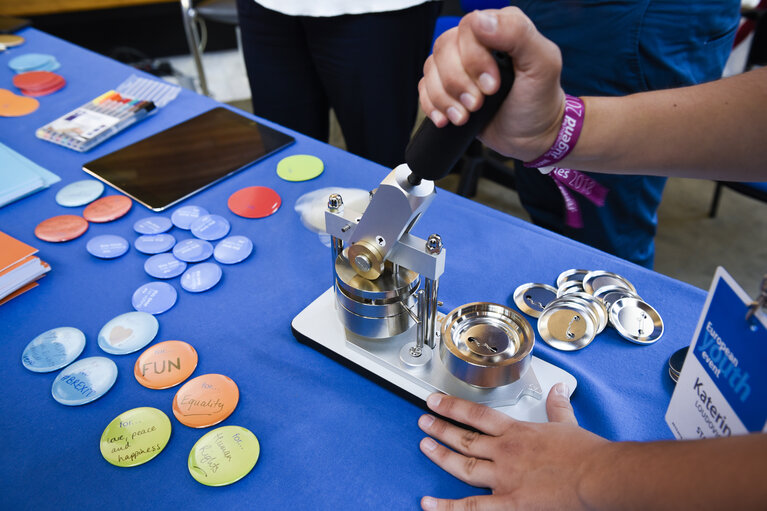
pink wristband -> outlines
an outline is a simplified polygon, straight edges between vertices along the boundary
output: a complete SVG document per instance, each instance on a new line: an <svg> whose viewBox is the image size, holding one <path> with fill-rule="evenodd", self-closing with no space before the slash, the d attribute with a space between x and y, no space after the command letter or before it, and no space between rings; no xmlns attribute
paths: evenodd
<svg viewBox="0 0 767 511"><path fill-rule="evenodd" d="M585 112L584 103L580 98L569 95L566 95L563 121L556 139L552 146L540 157L534 161L525 163L526 167L536 168L552 166L566 157L572 150L577 142L582 129Z"/></svg>

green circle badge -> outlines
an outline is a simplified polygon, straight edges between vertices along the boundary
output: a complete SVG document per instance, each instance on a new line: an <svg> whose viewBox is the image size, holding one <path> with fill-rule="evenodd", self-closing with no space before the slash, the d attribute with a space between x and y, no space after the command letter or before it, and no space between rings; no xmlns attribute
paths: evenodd
<svg viewBox="0 0 767 511"><path fill-rule="evenodd" d="M237 426L224 426L211 431L200 438L191 450L188 460L188 469L193 478L204 485L213 486L222 486L234 483L249 473L255 465L260 455L260 445L255 435L247 429Z"/></svg>
<svg viewBox="0 0 767 511"><path fill-rule="evenodd" d="M277 166L277 173L279 177L285 180L294 182L305 181L313 179L320 175L324 169L323 161L316 157L311 155L293 155L282 159Z"/></svg>
<svg viewBox="0 0 767 511"><path fill-rule="evenodd" d="M158 455L165 447L169 440L171 432L171 423L166 414L156 408L146 407L141 407L124 412L111 421L102 434L100 442L100 450L103 457L111 464L121 467L131 467L145 463Z"/></svg>

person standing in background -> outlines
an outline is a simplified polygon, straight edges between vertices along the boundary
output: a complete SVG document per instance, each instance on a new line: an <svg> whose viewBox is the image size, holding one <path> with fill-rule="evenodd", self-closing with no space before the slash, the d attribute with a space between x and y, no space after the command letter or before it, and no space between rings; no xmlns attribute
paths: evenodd
<svg viewBox="0 0 767 511"><path fill-rule="evenodd" d="M422 75L423 64L430 52L435 23L442 5L440 0L237 0L243 50L251 91L254 114L322 141L329 141L329 108L335 110L348 151L391 168L403 162L405 149L410 138L418 110L418 82Z"/></svg>
<svg viewBox="0 0 767 511"><path fill-rule="evenodd" d="M623 0L611 2L600 0L562 0L545 2L538 0L512 0L509 4L519 7L532 21L541 33L561 49L564 65L561 77L562 88L570 95L622 96L633 93L692 85L719 79L731 49L740 18L740 0L707 0L701 3L682 0ZM583 227L567 225L563 194L551 176L529 171L517 160L516 185L522 203L536 224L651 269L654 261L654 238L657 227L657 211L667 178L655 176L588 175L609 190L601 207L575 192L565 190L578 203Z"/></svg>

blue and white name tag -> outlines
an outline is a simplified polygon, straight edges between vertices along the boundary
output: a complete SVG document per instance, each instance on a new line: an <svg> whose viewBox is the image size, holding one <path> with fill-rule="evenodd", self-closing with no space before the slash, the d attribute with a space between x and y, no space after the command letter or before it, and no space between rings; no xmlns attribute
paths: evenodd
<svg viewBox="0 0 767 511"><path fill-rule="evenodd" d="M666 414L666 421L677 439L723 437L751 432L767 432L767 331L767 314L762 310L757 311L747 320L751 299L725 270L719 266L717 270Z"/></svg>

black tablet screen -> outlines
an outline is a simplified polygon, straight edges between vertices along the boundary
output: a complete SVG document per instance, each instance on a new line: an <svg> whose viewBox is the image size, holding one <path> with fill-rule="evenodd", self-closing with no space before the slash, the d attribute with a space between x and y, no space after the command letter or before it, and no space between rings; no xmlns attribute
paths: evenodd
<svg viewBox="0 0 767 511"><path fill-rule="evenodd" d="M223 107L218 107L124 148L85 164L83 170L114 187L155 211L161 211L270 154L294 142L294 138L258 123Z"/></svg>

